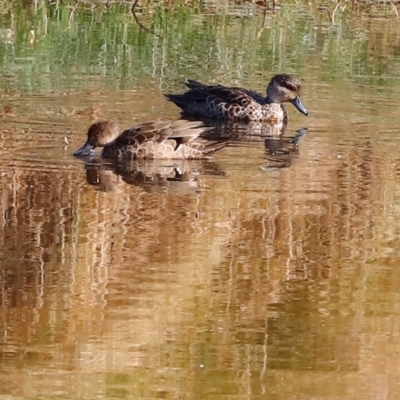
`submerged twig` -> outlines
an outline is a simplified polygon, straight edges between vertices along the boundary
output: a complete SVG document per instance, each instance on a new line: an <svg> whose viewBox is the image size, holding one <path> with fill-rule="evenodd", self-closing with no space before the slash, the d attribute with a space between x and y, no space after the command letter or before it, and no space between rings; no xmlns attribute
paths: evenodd
<svg viewBox="0 0 400 400"><path fill-rule="evenodd" d="M328 8L328 13L330 20L332 24L335 22L335 15L340 5L342 0L339 0L336 5L332 13L333 14L331 14Z"/></svg>
<svg viewBox="0 0 400 400"><path fill-rule="evenodd" d="M393 10L395 14L397 19L399 19L399 14L397 8L393 2L394 1L389 1Z"/></svg>
<svg viewBox="0 0 400 400"><path fill-rule="evenodd" d="M80 2L80 0L75 0L75 4L71 11L69 19L69 27L71 27L72 20L76 10Z"/></svg>
<svg viewBox="0 0 400 400"><path fill-rule="evenodd" d="M151 33L150 29L149 29L142 24L137 17L135 12L135 8L138 3L139 0L134 0L131 10L133 16L136 22L139 26L141 28L147 32Z"/></svg>
<svg viewBox="0 0 400 400"><path fill-rule="evenodd" d="M258 40L261 36L266 26L267 14L267 10L265 10L264 13L263 23L261 28L260 29L257 34L257 38Z"/></svg>

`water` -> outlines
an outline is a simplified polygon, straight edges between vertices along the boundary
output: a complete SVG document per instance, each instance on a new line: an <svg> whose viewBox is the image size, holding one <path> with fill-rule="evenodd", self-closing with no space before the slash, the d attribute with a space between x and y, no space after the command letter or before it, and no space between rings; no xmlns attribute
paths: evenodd
<svg viewBox="0 0 400 400"><path fill-rule="evenodd" d="M81 398L287 399L292 398L399 399L398 375L399 317L399 216L400 210L398 138L399 28L390 9L371 12L337 12L334 25L313 3L282 4L276 14L244 4L206 2L187 5L142 4L136 16L153 34L139 29L125 6L79 5L74 14L68 6L42 3L4 4L0 20L1 127L0 136L0 398ZM283 137L250 136L243 127L221 133L233 135L232 143L207 162L139 163L126 167L103 161L73 159L72 154L84 141L87 127L97 118L113 118L122 128L157 118L178 118L178 109L164 99L163 93L182 91L185 78L244 86L261 91L275 72L287 72L303 79L302 101L311 113L306 118L289 105L290 123Z"/></svg>

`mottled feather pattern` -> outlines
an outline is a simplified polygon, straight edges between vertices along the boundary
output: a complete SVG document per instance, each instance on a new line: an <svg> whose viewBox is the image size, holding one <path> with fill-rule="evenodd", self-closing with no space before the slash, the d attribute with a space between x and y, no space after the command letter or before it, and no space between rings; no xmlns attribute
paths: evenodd
<svg viewBox="0 0 400 400"><path fill-rule="evenodd" d="M220 85L210 86L212 85L206 85L202 83L198 82L194 80L188 79L188 81L184 84L190 89L201 89L201 91L206 92L210 89L217 88L217 90L225 89L226 90L227 89L232 92L233 91L237 91L245 93L247 95L253 99L257 102L261 104L266 104L266 98L259 93L255 91L243 88L237 87L232 87L228 88L224 86ZM207 93L205 93L205 96L207 96Z"/></svg>
<svg viewBox="0 0 400 400"><path fill-rule="evenodd" d="M175 121L158 121L146 123L124 130L121 134L117 125L110 121L104 120L92 124L88 131L88 137L85 145L74 153L74 155L85 155L91 152L96 146L104 146L101 156L105 158L118 158L135 159L139 158L154 159L198 159L205 158L212 153L226 146L226 142L210 142L206 140L200 140L199 136L211 129L204 126L202 122L198 121L177 120Z"/></svg>
<svg viewBox="0 0 400 400"><path fill-rule="evenodd" d="M287 113L282 104L284 102L292 102L299 111L306 115L309 114L302 104L299 97L301 89L301 85L298 80L286 74L281 74L272 78L268 86L266 97L255 91L237 87L227 87L220 85L206 85L193 80L189 80L185 83L189 90L183 94L179 95L167 94L167 98L181 108L184 115L221 120L246 121L255 121L273 123L287 122Z"/></svg>

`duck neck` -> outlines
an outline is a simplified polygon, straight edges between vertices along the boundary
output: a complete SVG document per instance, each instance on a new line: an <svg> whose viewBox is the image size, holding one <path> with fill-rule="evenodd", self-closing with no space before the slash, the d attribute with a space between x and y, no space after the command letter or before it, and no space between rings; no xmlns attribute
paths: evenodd
<svg viewBox="0 0 400 400"><path fill-rule="evenodd" d="M267 95L265 99L266 104L268 104L279 103L273 99L269 96Z"/></svg>

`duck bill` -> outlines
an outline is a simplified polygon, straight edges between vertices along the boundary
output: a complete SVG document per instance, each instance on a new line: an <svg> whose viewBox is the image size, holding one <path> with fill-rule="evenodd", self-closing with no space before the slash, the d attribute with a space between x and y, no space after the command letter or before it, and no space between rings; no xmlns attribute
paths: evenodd
<svg viewBox="0 0 400 400"><path fill-rule="evenodd" d="M94 146L88 142L86 142L82 147L73 153L74 156L82 156L90 154L93 152Z"/></svg>
<svg viewBox="0 0 400 400"><path fill-rule="evenodd" d="M291 102L298 110L299 111L305 115L308 115L308 111L307 110L302 103L300 99L300 97L296 97L296 98L291 101Z"/></svg>

